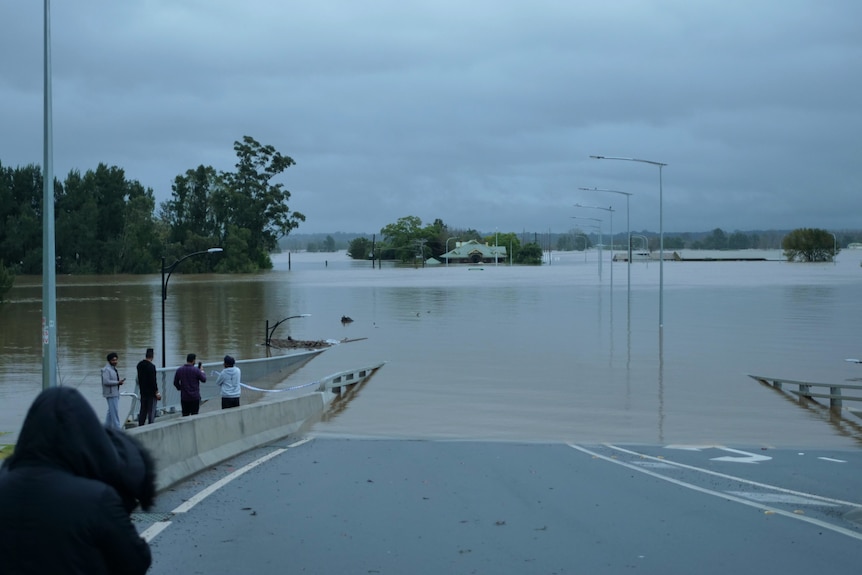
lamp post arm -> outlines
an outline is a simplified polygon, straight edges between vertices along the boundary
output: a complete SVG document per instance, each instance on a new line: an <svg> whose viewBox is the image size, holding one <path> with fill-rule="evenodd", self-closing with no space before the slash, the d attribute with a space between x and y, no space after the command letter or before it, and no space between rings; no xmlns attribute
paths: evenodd
<svg viewBox="0 0 862 575"><path fill-rule="evenodd" d="M165 300L167 292L167 285L172 273L182 262L191 257L205 254L222 252L223 248L211 248L207 250L204 250L188 254L177 260L169 266L165 267L164 262L164 258L162 258L162 273L163 277L162 286L162 299Z"/></svg>
<svg viewBox="0 0 862 575"><path fill-rule="evenodd" d="M589 157L594 159L611 160L615 160L630 161L644 163L659 166L665 166L669 164L665 163L649 160L635 158L608 156L592 155Z"/></svg>
<svg viewBox="0 0 862 575"><path fill-rule="evenodd" d="M275 330L279 325L286 321L291 319L304 317L308 317L312 314L300 314L298 315L290 316L283 319L275 323L269 330L267 334L265 345L270 347L271 340Z"/></svg>

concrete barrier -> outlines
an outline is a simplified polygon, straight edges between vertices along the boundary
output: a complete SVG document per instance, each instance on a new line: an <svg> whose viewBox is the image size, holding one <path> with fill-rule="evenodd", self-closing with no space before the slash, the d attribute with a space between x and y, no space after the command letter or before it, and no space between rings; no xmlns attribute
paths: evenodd
<svg viewBox="0 0 862 575"><path fill-rule="evenodd" d="M156 462L158 472L157 489L162 490L213 465L246 451L285 437L297 431L312 417L322 413L326 404L324 393L316 392L305 396L254 404L161 422L127 430L150 450Z"/></svg>

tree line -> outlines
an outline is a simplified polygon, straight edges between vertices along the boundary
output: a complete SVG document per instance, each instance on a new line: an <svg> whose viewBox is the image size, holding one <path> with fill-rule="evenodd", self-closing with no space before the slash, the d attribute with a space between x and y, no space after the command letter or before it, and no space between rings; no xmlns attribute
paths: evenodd
<svg viewBox="0 0 862 575"><path fill-rule="evenodd" d="M358 237L349 242L347 254L354 259L391 260L405 262L438 258L455 247L454 242L475 240L488 244L506 247L508 255L514 263L525 264L540 264L542 259L542 248L535 242L522 243L516 234L505 233L483 236L474 229L449 228L441 219L436 219L431 223L423 226L421 218L412 215L399 218L396 222L385 225L380 231L380 238Z"/></svg>
<svg viewBox="0 0 862 575"><path fill-rule="evenodd" d="M163 258L169 264L185 255L215 247L224 248L218 255L191 259L183 264L183 272L211 270L222 273L240 273L272 268L270 253L277 248L277 241L306 220L304 215L289 209L290 192L272 179L296 162L269 145L262 145L251 137L245 136L233 145L238 160L233 171L217 171L213 167L202 165L174 177L171 198L157 206L152 189L126 177L123 169L100 163L95 170L71 171L62 182L54 178L54 194L56 269L61 274L142 274L160 272ZM13 168L0 163L0 267L11 274L40 274L42 269L43 175L40 167L34 164Z"/></svg>

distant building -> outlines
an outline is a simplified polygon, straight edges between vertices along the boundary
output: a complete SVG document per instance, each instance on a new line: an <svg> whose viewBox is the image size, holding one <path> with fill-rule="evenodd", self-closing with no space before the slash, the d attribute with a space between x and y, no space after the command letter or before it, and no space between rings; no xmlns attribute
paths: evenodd
<svg viewBox="0 0 862 575"><path fill-rule="evenodd" d="M457 263L473 264L484 263L494 263L498 261L506 262L508 256L507 249L503 246L492 246L481 243L475 240L471 240L466 242L456 242L456 247L452 250L438 257L442 262Z"/></svg>

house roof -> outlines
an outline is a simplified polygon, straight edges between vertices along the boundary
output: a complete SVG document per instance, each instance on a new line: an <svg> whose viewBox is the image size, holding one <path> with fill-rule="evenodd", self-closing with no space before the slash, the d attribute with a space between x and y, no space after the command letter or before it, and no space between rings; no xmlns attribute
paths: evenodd
<svg viewBox="0 0 862 575"><path fill-rule="evenodd" d="M507 250L505 246L492 246L473 240L460 243L452 250L438 257L443 260L447 257L451 259L464 258L468 258L475 253L480 253L483 258L492 258L496 255L501 258L507 257Z"/></svg>

